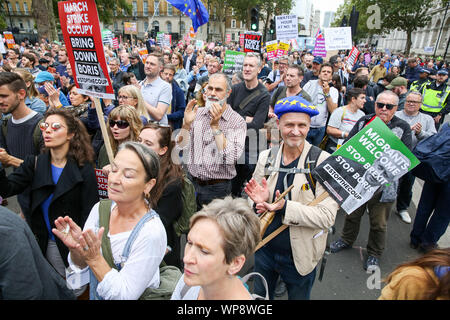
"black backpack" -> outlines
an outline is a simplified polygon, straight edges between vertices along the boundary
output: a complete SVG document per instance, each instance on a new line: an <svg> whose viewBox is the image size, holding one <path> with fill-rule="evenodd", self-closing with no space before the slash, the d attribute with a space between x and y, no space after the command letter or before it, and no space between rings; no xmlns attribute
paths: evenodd
<svg viewBox="0 0 450 320"><path fill-rule="evenodd" d="M308 172L304 172L305 176L312 191L315 197L316 180L313 176L312 173L315 168L317 164L317 161L322 151L321 149L313 145L312 145L305 159L304 167ZM278 154L279 147L274 147L270 149L268 157L266 162L264 171L266 180L270 176L271 172L270 168L274 168L277 152Z"/></svg>

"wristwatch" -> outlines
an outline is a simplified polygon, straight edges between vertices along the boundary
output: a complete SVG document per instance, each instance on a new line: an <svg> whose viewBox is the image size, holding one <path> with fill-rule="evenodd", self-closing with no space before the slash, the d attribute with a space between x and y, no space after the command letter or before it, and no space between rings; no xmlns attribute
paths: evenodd
<svg viewBox="0 0 450 320"><path fill-rule="evenodd" d="M222 131L219 129L212 129L212 133L214 137L215 136L222 134Z"/></svg>

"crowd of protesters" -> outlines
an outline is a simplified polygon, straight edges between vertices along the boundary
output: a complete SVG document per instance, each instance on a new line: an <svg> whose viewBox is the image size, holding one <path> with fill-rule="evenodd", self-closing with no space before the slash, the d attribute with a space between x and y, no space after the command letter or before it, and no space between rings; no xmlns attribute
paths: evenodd
<svg viewBox="0 0 450 320"><path fill-rule="evenodd" d="M339 206L329 195L312 207L306 205L325 191L319 182L313 185L301 171L288 175L291 169L305 169L304 161L316 147L322 151L315 161L319 164L377 116L412 150L421 141L438 133L450 108L449 65L445 60L372 52L363 49L353 67L347 64L348 51L341 51L327 59L313 55L311 51L291 49L287 55L269 61L266 53L246 53L241 71L229 76L222 73L226 50L243 51L237 44L198 47L181 42L172 46L147 45L148 53L144 58L138 53L146 44L124 43L114 50L106 44L104 51L116 99L100 99L113 156L108 155L95 104L91 97L78 93L65 44L43 41L33 45L25 41L0 56L0 163L0 202L7 207L7 197L17 195L25 225L2 209L0 223L22 230L14 239L29 239L16 248L3 248L9 236L1 232L0 259L13 255L17 269L40 250L45 258L38 261L39 279L28 279L22 270L20 287L15 286L15 274L8 274L0 263L0 297L7 298L92 299L135 299L164 298L183 299L253 299L237 275L262 239L282 225L290 226L256 252L254 269L266 279L255 283L255 294L273 299L287 290L289 299L309 299L319 261L324 253L329 228L334 225ZM395 183L383 187L355 213L346 217L342 236L330 246L334 253L351 247L358 234L361 217L367 211L370 218L370 231L364 268L370 272L377 268L386 244L387 218L393 210L402 221L412 225L410 246L432 258L405 265L390 276L381 298L450 298L449 249L438 250L437 243L449 224L449 211L423 196L420 203L429 210L415 215L433 215L429 222L412 222L409 212L415 175L408 173ZM191 219L184 252L176 225L182 216L189 186L195 190L194 204L197 212ZM417 273L431 275L432 281L414 281L414 292L429 290L432 294L409 294L405 283L397 294L391 282L403 283L402 274L411 269ZM100 200L94 168L101 169L108 178L108 200ZM257 215L267 211L277 212L273 221L261 235ZM449 197L449 181L442 181L440 198ZM295 186L289 197L276 200L288 187L287 182ZM265 172L271 157L277 172ZM28 290L27 286L43 286L41 291ZM279 144L280 148L271 152L265 150Z"/></svg>

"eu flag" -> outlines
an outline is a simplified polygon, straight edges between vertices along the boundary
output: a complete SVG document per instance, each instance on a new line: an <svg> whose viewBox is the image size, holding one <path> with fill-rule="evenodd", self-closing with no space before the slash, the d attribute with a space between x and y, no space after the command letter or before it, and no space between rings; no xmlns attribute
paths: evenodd
<svg viewBox="0 0 450 320"><path fill-rule="evenodd" d="M179 10L183 13L191 18L194 32L197 32L198 28L202 25L207 23L209 19L209 15L207 10L203 4L200 0L168 0L166 1Z"/></svg>

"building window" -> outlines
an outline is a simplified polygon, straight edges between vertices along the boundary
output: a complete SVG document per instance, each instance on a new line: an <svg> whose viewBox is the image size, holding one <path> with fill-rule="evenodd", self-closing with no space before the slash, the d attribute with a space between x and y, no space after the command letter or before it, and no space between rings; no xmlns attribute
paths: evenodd
<svg viewBox="0 0 450 320"><path fill-rule="evenodd" d="M20 11L20 6L19 2L16 2L16 12L19 13L20 13L21 9Z"/></svg>
<svg viewBox="0 0 450 320"><path fill-rule="evenodd" d="M231 21L231 28L235 29L236 27L236 21L237 20L233 19Z"/></svg>
<svg viewBox="0 0 450 320"><path fill-rule="evenodd" d="M11 3L8 1L7 3L9 12L12 13L13 11Z"/></svg>
<svg viewBox="0 0 450 320"><path fill-rule="evenodd" d="M132 16L137 16L137 3L138 2L134 1L132 3Z"/></svg>
<svg viewBox="0 0 450 320"><path fill-rule="evenodd" d="M235 35L237 34L233 33L231 35L231 40L234 41L235 41Z"/></svg>
<svg viewBox="0 0 450 320"><path fill-rule="evenodd" d="M153 29L157 28L158 33L159 31L159 22L157 21L153 21L152 26Z"/></svg>
<svg viewBox="0 0 450 320"><path fill-rule="evenodd" d="M26 2L23 2L24 12L26 14L30 13L28 11L28 6Z"/></svg>
<svg viewBox="0 0 450 320"><path fill-rule="evenodd" d="M172 33L172 23L171 22L167 22L166 24L167 28L167 32L170 33Z"/></svg>
<svg viewBox="0 0 450 320"><path fill-rule="evenodd" d="M114 30L118 30L118 23L116 22L114 22Z"/></svg>
<svg viewBox="0 0 450 320"><path fill-rule="evenodd" d="M148 1L144 1L143 4L143 16L148 16Z"/></svg>
<svg viewBox="0 0 450 320"><path fill-rule="evenodd" d="M180 33L183 34L186 32L185 26L185 22L183 20L180 24Z"/></svg>
<svg viewBox="0 0 450 320"><path fill-rule="evenodd" d="M173 6L171 4L167 3L167 14L168 16L172 16L173 14Z"/></svg>
<svg viewBox="0 0 450 320"><path fill-rule="evenodd" d="M159 1L154 1L154 16L159 16Z"/></svg>
<svg viewBox="0 0 450 320"><path fill-rule="evenodd" d="M148 21L145 21L144 24L144 32L148 32L148 28L149 24Z"/></svg>

